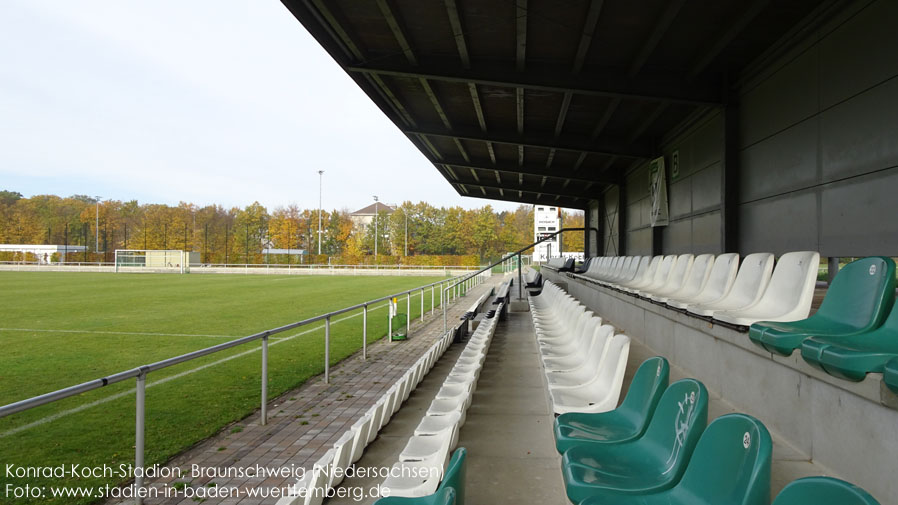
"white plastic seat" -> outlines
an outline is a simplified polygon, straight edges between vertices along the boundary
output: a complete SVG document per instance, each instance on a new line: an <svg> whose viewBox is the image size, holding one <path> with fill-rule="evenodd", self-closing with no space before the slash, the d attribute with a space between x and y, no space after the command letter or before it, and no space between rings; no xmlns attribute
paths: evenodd
<svg viewBox="0 0 898 505"><path fill-rule="evenodd" d="M773 266L773 255L769 253L754 253L745 257L729 293L720 299L703 304L691 304L686 307L687 311L697 315L710 316L717 310L737 310L751 306L760 299L770 279Z"/></svg>
<svg viewBox="0 0 898 505"><path fill-rule="evenodd" d="M399 458L400 461L424 461L432 458L441 451L451 451L454 446L457 445L458 433L458 426L456 425L447 427L442 431L432 435L413 435L409 440L401 452Z"/></svg>
<svg viewBox="0 0 898 505"><path fill-rule="evenodd" d="M600 365L607 349L607 345L613 336L616 329L610 325L601 325L596 331L587 350L565 360L558 359L552 360L544 360L545 373L549 384L558 384L573 383L565 377L578 377L579 382L573 384L586 382L594 375L595 371ZM574 361L574 356L580 361Z"/></svg>
<svg viewBox="0 0 898 505"><path fill-rule="evenodd" d="M455 411L463 411L469 394L449 399L434 399L426 412L426 415L431 416L448 415Z"/></svg>
<svg viewBox="0 0 898 505"><path fill-rule="evenodd" d="M366 445L370 444L376 437L381 427L380 425L385 407L386 402L384 397L380 397L377 401L374 406L371 407L368 412L372 415L372 424L371 424L367 440Z"/></svg>
<svg viewBox="0 0 898 505"><path fill-rule="evenodd" d="M707 281L698 293L692 294L678 294L669 298L666 302L668 306L681 309L685 309L689 304L703 304L717 300L729 293L737 275L739 266L739 253L727 253L716 256Z"/></svg>
<svg viewBox="0 0 898 505"><path fill-rule="evenodd" d="M653 282L656 273L664 258L663 256L653 256L648 265L642 273L637 275L637 277L630 281L616 286L620 289L627 292L633 292Z"/></svg>
<svg viewBox="0 0 898 505"><path fill-rule="evenodd" d="M608 348L593 380L588 383L572 387L562 387L550 388L550 395L552 399L553 409L556 414L561 414L569 412L584 412L591 413L606 412L617 407L626 367L630 343L629 337L620 334L614 336L609 343Z"/></svg>
<svg viewBox="0 0 898 505"><path fill-rule="evenodd" d="M414 435L433 435L442 431L448 427L456 425L460 428L462 425L462 415L461 411L456 411L446 415L436 416L424 416L415 429Z"/></svg>
<svg viewBox="0 0 898 505"><path fill-rule="evenodd" d="M676 255L669 255L664 257L655 274L655 276L651 283L635 291L639 296L645 296L661 288L668 282L678 258Z"/></svg>
<svg viewBox="0 0 898 505"><path fill-rule="evenodd" d="M714 254L703 254L695 257L692 267L682 286L675 291L664 294L657 294L652 298L659 302L664 303L681 296L687 299L698 295L704 287L709 278L715 259Z"/></svg>
<svg viewBox="0 0 898 505"><path fill-rule="evenodd" d="M354 436L353 430L349 430L342 435L334 444L333 448L334 454L333 461L328 472L328 480L327 487L332 488L340 484L343 480L345 471L351 463L352 443Z"/></svg>
<svg viewBox="0 0 898 505"><path fill-rule="evenodd" d="M647 295L650 299L657 300L661 297L667 294L672 293L682 288L693 267L694 259L694 255L690 254L682 254L677 259L667 283L653 292Z"/></svg>
<svg viewBox="0 0 898 505"><path fill-rule="evenodd" d="M354 437L352 443L352 451L350 462L353 463L359 460L361 457L367 444L368 434L373 417L369 411L363 415L364 416L351 426L354 431Z"/></svg>
<svg viewBox="0 0 898 505"><path fill-rule="evenodd" d="M327 473L332 464L334 456L334 449L329 449L313 466L311 470L312 477L307 488L307 494L305 497L304 505L321 505L328 489L326 487L328 479Z"/></svg>
<svg viewBox="0 0 898 505"><path fill-rule="evenodd" d="M443 461L439 461L437 457L428 460L416 461L398 462L391 467L390 474L384 481L382 486L390 490L390 496L409 497L420 497L432 494L436 491L445 469L446 461L444 456Z"/></svg>
<svg viewBox="0 0 898 505"><path fill-rule="evenodd" d="M794 321L807 318L811 308L819 265L819 253L812 251L786 253L778 260L768 285L760 299L751 306L738 310L716 311L711 315L715 319L733 324L747 326L759 321Z"/></svg>

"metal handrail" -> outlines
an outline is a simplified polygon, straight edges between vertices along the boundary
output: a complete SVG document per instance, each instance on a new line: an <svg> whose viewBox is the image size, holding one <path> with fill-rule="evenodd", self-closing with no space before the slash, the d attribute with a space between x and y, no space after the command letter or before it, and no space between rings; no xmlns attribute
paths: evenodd
<svg viewBox="0 0 898 505"><path fill-rule="evenodd" d="M451 285L443 289L446 291L456 287L456 297L458 294L458 285L470 282L471 279L494 267L499 265L512 258L517 256L518 282L518 299L522 299L522 265L521 256L523 252L562 233L570 231L587 231L586 227L579 227L577 228L563 228L553 233L544 235L544 237L518 250L503 257L496 262L489 265L474 273L460 276L458 281ZM444 305L443 312L444 332L447 331L448 324L446 307ZM465 284L462 289L464 291L470 290L470 284ZM597 232L596 228L591 228Z"/></svg>
<svg viewBox="0 0 898 505"><path fill-rule="evenodd" d="M325 342L324 371L325 383L329 383L330 331L331 318L354 310L363 309L363 327L362 342L363 358L367 360L367 324L368 306L380 302L403 296L407 296L407 304L410 314L410 300L413 293L421 292L422 322L424 317L423 308L425 289L431 288L432 314L434 310L434 288L452 282L457 277L428 284L340 309L202 349L138 367L2 406L0 406L0 418L28 410L73 396L133 378L137 379L136 400L135 467L144 467L145 398L146 378L149 373L156 371L258 340L262 341L261 407L260 424L267 425L268 341L269 337L276 334L320 321L325 320ZM135 486L139 488L143 486L143 477L139 472L135 479ZM443 298L444 289L440 289L440 302L445 312L446 304ZM407 317L407 332L410 327L411 318ZM138 505L142 502L142 498L137 498ZM393 332L391 325L387 335Z"/></svg>

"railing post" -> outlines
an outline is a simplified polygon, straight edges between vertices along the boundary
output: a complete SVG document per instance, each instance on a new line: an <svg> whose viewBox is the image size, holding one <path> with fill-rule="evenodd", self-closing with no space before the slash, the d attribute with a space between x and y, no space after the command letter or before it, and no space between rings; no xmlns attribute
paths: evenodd
<svg viewBox="0 0 898 505"><path fill-rule="evenodd" d="M391 314L392 310L393 298L392 297L388 299L388 341L392 341L392 316Z"/></svg>
<svg viewBox="0 0 898 505"><path fill-rule="evenodd" d="M363 360L367 360L367 325L368 307L366 302L363 308Z"/></svg>
<svg viewBox="0 0 898 505"><path fill-rule="evenodd" d="M262 379L261 388L261 409L260 424L264 426L267 425L267 397L268 375L268 335L262 336L262 364L261 381Z"/></svg>
<svg viewBox="0 0 898 505"><path fill-rule="evenodd" d="M330 345L330 316L328 315L325 320L326 321L325 326L325 383L329 383L329 367Z"/></svg>
<svg viewBox="0 0 898 505"><path fill-rule="evenodd" d="M135 503L139 505L143 504L142 491L144 479L143 475L145 440L145 406L146 372L142 371L137 377L136 386L136 413L135 436L135 471L137 472L135 476Z"/></svg>
<svg viewBox="0 0 898 505"><path fill-rule="evenodd" d="M435 307L435 296L434 285L431 285L431 315L433 315Z"/></svg>
<svg viewBox="0 0 898 505"><path fill-rule="evenodd" d="M518 291L519 293L518 300L522 300L522 264L521 253L518 253L518 281L519 279L518 286Z"/></svg>
<svg viewBox="0 0 898 505"><path fill-rule="evenodd" d="M425 311L424 308L424 301L425 291L422 287L421 291L420 308L420 319L423 324Z"/></svg>
<svg viewBox="0 0 898 505"><path fill-rule="evenodd" d="M407 315L406 319L407 321L406 338L410 338L410 318L411 320L410 305L411 291L409 291L407 295Z"/></svg>

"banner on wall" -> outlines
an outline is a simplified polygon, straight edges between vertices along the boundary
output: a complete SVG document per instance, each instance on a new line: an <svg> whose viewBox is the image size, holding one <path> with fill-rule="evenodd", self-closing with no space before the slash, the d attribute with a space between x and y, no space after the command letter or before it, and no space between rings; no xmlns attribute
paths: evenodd
<svg viewBox="0 0 898 505"><path fill-rule="evenodd" d="M651 206L650 224L653 227L669 225L668 201L667 192L664 157L660 157L651 161L649 168L649 176L651 201L652 207Z"/></svg>

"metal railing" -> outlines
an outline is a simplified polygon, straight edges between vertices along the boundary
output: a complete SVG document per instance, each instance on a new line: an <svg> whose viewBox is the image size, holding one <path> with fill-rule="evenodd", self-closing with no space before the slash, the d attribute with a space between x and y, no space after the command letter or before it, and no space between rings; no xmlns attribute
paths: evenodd
<svg viewBox="0 0 898 505"><path fill-rule="evenodd" d="M481 275L485 272L514 258L517 258L518 286L518 300L522 299L523 294L522 253L525 251L532 248L536 245L545 241L549 240L562 233L572 231L585 231L588 229L582 227L578 228L562 228L556 232L544 235L542 239L536 241L522 248L515 252L507 254L499 260L471 274L460 276L456 282L443 289L448 292L452 289L457 295L460 285L463 293L471 287L471 280ZM443 306L443 331L448 331L447 307ZM594 231L599 232L593 228Z"/></svg>
<svg viewBox="0 0 898 505"><path fill-rule="evenodd" d="M216 353L245 344L261 340L262 361L261 366L261 396L260 425L267 425L268 381L268 341L270 336L320 321L325 321L324 381L329 384L330 352L330 326L332 317L362 308L363 319L362 340L363 359L367 359L368 307L373 304L406 296L408 313L406 332L410 330L410 311L412 295L420 292L421 300L421 322L424 318L424 298L426 290L430 287L431 295L431 314L435 312L434 297L436 287L451 283L458 277L421 286L320 315L206 348L131 369L9 404L0 407L0 418L48 404L86 392L130 379L136 379L135 438L135 468L144 468L145 430L145 401L146 379L150 373ZM134 485L139 490L143 485L143 477L139 471L135 477ZM445 289L440 289L440 304L445 310L449 300L445 304L443 296ZM136 504L142 504L142 498L136 498ZM392 333L391 320L387 337Z"/></svg>

